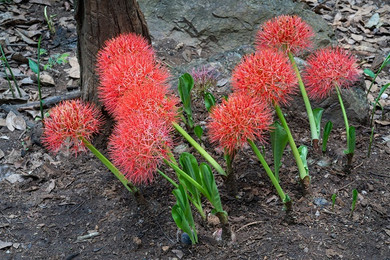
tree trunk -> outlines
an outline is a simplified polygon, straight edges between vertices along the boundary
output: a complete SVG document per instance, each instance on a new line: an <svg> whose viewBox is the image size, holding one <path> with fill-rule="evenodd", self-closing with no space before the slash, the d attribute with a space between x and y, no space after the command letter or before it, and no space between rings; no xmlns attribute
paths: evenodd
<svg viewBox="0 0 390 260"><path fill-rule="evenodd" d="M75 2L75 18L77 22L78 44L78 56L80 67L80 71L82 98L96 104L100 104L98 100L97 87L99 85L98 76L96 72L96 56L99 49L103 46L105 41L118 35L125 32L133 32L143 36L150 42L150 36L145 19L136 0L79 0Z"/></svg>

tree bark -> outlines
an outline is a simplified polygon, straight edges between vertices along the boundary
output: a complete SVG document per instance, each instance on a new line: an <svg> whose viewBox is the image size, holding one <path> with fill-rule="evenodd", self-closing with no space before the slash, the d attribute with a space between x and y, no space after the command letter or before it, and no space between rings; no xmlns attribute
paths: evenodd
<svg viewBox="0 0 390 260"><path fill-rule="evenodd" d="M99 85L98 76L96 72L96 56L99 49L103 46L105 41L122 33L131 32L144 36L151 43L150 36L145 19L136 0L77 0L75 3L75 18L77 22L78 44L78 56L80 67L80 73L82 98L96 104L100 104L98 99L97 86Z"/></svg>

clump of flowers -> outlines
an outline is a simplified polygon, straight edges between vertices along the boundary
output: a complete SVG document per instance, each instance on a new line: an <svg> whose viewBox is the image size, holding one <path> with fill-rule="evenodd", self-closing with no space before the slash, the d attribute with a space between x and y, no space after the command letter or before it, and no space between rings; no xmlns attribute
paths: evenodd
<svg viewBox="0 0 390 260"><path fill-rule="evenodd" d="M351 166L355 147L355 128L349 125L347 116L342 99L341 92L341 88L347 88L353 84L358 79L360 72L355 58L344 50L337 48L326 48L317 51L310 56L307 61L307 66L303 74L303 78L308 88L308 92L311 97L318 99L324 98L330 95L334 89L337 93L343 116L345 124L347 136L347 142L348 148L345 152L348 160L347 165L349 167Z"/></svg>
<svg viewBox="0 0 390 260"><path fill-rule="evenodd" d="M78 100L71 100L62 102L50 110L50 115L45 120L42 138L42 142L46 146L48 150L56 153L64 148L68 150L70 149L76 156L79 151L84 151L88 148L121 182L126 188L128 190L133 193L139 203L145 203L143 196L139 191L132 183L127 181L119 170L90 143L93 134L99 133L99 129L102 124L102 116L99 110L94 105Z"/></svg>
<svg viewBox="0 0 390 260"><path fill-rule="evenodd" d="M268 21L262 25L261 29L258 32L256 38L256 47L258 51L264 48L274 48L295 54L299 53L299 52L312 46L312 39L314 35L312 28L298 16L281 15Z"/></svg>
<svg viewBox="0 0 390 260"><path fill-rule="evenodd" d="M256 96L269 104L273 105L282 124L287 133L289 142L298 167L301 180L303 184L307 187L310 179L307 171L304 166L297 147L288 126L280 107L280 104L286 104L290 94L294 93L296 89L297 79L291 65L286 57L280 52L274 49L265 49L257 52L244 58L242 62L234 69L232 77L232 84L235 91L243 92L250 96Z"/></svg>
<svg viewBox="0 0 390 260"><path fill-rule="evenodd" d="M242 61L234 70L232 76L232 85L235 91L242 91L259 97L270 103L281 104L285 104L289 98L289 95L297 91L297 79L292 67L289 63L288 59L280 52L270 49L265 49L259 51L254 54L244 57Z"/></svg>
<svg viewBox="0 0 390 260"><path fill-rule="evenodd" d="M277 190L280 197L289 210L291 206L290 199L283 191L260 151L258 149L254 142L257 141L263 144L264 140L264 134L267 132L272 121L271 113L266 103L255 96L250 96L243 92L238 92L231 95L226 102L226 99L220 104L213 108L210 115L211 121L209 125L209 135L211 141L220 145L230 157L245 144L249 143L251 147L257 156L267 173L273 184ZM230 172L227 178L232 178L234 172ZM230 180L229 185L235 184L234 180Z"/></svg>
<svg viewBox="0 0 390 260"><path fill-rule="evenodd" d="M82 139L90 141L93 135L98 133L102 123L102 116L99 110L91 104L85 103L79 100L62 101L60 104L50 110L50 116L45 119L44 130L42 140L47 149L52 152L56 153L64 149L73 152L76 156L78 152L86 150Z"/></svg>
<svg viewBox="0 0 390 260"><path fill-rule="evenodd" d="M317 151L319 148L318 144L319 140L319 126L316 122L317 115L314 114L301 77L293 55L296 55L312 46L312 39L314 35L313 29L298 16L281 15L265 23L258 32L256 40L256 49L260 50L264 48L274 48L283 51L288 57L295 71L298 80L300 91L302 95L306 109L310 126L312 142L313 142L313 146ZM322 113L322 109L316 109L315 113Z"/></svg>

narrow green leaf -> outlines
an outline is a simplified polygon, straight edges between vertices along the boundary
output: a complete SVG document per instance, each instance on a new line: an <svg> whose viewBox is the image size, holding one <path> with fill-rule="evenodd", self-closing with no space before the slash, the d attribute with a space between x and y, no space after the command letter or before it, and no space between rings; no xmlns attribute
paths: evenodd
<svg viewBox="0 0 390 260"><path fill-rule="evenodd" d="M185 189L182 185L179 185L179 188L174 190L173 193L177 200L177 204L172 207L172 216L177 226L182 230L188 234L193 244L197 242L197 236L194 222L192 214L190 205L188 199L187 193Z"/></svg>
<svg viewBox="0 0 390 260"><path fill-rule="evenodd" d="M379 101L382 95L390 85L390 83L388 83L383 86L382 87L375 101L374 107L375 106L377 105L380 104ZM383 111L383 108L381 105L382 109Z"/></svg>
<svg viewBox="0 0 390 260"><path fill-rule="evenodd" d="M352 212L353 213L355 209L358 196L358 192L355 188L352 192L352 198L351 213L352 216Z"/></svg>
<svg viewBox="0 0 390 260"><path fill-rule="evenodd" d="M38 69L39 71L38 65L37 63L30 59L29 60L29 66L32 71L36 74L38 74Z"/></svg>
<svg viewBox="0 0 390 260"><path fill-rule="evenodd" d="M364 69L364 73L370 77L373 78L375 77L375 73L369 69Z"/></svg>
<svg viewBox="0 0 390 260"><path fill-rule="evenodd" d="M328 121L325 126L323 134L322 143L322 152L325 153L327 149L327 144L330 134L331 131L333 127L333 123L330 121Z"/></svg>
<svg viewBox="0 0 390 260"><path fill-rule="evenodd" d="M272 129L270 133L271 137L271 141L274 160L274 171L276 179L279 181L279 170L282 164L281 161L282 156L286 146L288 142L288 136L285 130L278 121L275 121L272 126Z"/></svg>
<svg viewBox="0 0 390 260"><path fill-rule="evenodd" d="M314 109L313 110L313 114L315 122L317 133L318 138L320 136L321 122L322 115L324 111L324 109L322 108L316 108Z"/></svg>
<svg viewBox="0 0 390 260"><path fill-rule="evenodd" d="M209 113L211 109L215 104L216 103L215 98L212 94L213 93L206 92L204 95L204 100L205 106L208 112L209 110Z"/></svg>
<svg viewBox="0 0 390 260"><path fill-rule="evenodd" d="M331 198L332 202L332 210L334 210L335 203L336 201L337 195L338 194L334 193Z"/></svg>
<svg viewBox="0 0 390 260"><path fill-rule="evenodd" d="M354 154L356 143L356 138L355 127L351 126L349 128L349 137L350 137L348 141L348 150L347 154Z"/></svg>
<svg viewBox="0 0 390 260"><path fill-rule="evenodd" d="M205 163L201 163L200 165L200 169L202 176L202 181L203 181L202 185L207 192L208 196L205 195L213 206L215 210L215 212L223 212L222 204L217 186L215 182L215 179L211 169L209 165Z"/></svg>
<svg viewBox="0 0 390 260"><path fill-rule="evenodd" d="M307 174L309 174L309 171L307 161L308 148L306 146L302 145L298 148L298 150L299 154L305 169Z"/></svg>
<svg viewBox="0 0 390 260"><path fill-rule="evenodd" d="M180 156L179 160L180 164L182 167L184 172L188 175L194 180L201 185L201 178L197 160L196 159L192 154L184 152ZM195 201L196 201L199 205L201 201L200 197L200 194L197 188L190 182L185 178L183 176L179 175L180 184L181 183L185 186L192 195Z"/></svg>
<svg viewBox="0 0 390 260"><path fill-rule="evenodd" d="M198 125L194 127L194 132L197 137L201 140L201 138L203 134L203 128L200 126Z"/></svg>
<svg viewBox="0 0 390 260"><path fill-rule="evenodd" d="M184 110L187 116L187 121L190 128L193 128L193 121L191 103L191 91L194 85L194 81L191 75L187 73L185 73L179 78L179 82L178 89L181 100L183 104Z"/></svg>

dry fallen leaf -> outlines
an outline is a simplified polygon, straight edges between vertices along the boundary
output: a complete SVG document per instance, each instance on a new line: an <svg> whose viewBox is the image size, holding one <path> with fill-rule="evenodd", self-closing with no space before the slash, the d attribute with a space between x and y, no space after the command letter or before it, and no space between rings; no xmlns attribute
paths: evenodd
<svg viewBox="0 0 390 260"><path fill-rule="evenodd" d="M382 120L375 120L376 123L381 125L386 126L390 125L390 121Z"/></svg>

